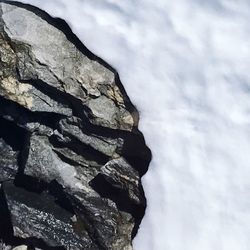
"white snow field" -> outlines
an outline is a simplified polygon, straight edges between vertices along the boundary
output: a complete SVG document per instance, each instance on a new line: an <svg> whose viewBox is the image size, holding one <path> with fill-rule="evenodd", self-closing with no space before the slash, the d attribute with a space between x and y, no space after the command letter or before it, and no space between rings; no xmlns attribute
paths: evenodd
<svg viewBox="0 0 250 250"><path fill-rule="evenodd" d="M148 172L143 179L148 204L147 211L138 234L133 243L135 250L250 250L250 0L63 0L26 0L25 2L36 5L53 15L67 20L73 30L86 46L117 69L128 94L141 113L140 127L153 154L153 159Z"/></svg>

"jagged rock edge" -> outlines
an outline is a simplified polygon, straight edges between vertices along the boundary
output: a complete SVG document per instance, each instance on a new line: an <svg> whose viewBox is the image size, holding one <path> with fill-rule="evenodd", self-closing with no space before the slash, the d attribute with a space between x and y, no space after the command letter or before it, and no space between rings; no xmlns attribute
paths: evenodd
<svg viewBox="0 0 250 250"><path fill-rule="evenodd" d="M124 88L121 83L117 71L100 58L89 51L73 33L68 25L64 20L56 18L52 18L45 12L33 6L27 4L23 4L19 2L9 1L4 1L0 1L1 2L10 3L23 8L30 10L45 20L50 24L51 24L60 30L66 35L67 39L73 43L83 54L88 56L91 60L95 60L109 69L115 74L115 80L116 84L122 92L122 93L125 98L126 104L129 109L129 111L135 115L136 122L135 123L137 126L139 119L139 115L137 111L130 101L130 100L126 93ZM105 133L112 137L113 135L115 138L117 133L123 134L124 137L129 134L124 131L115 130L98 126L92 124L88 124L89 128L93 130L96 134L100 133L101 134ZM135 127L132 132L139 135L137 136L144 141L141 143L145 143L141 133ZM147 170L145 167L144 163L144 169L139 173L141 177ZM149 163L151 159L151 154L149 152L148 159L145 160ZM26 240L21 240L22 243L29 242L29 239ZM19 106L19 105L13 102L13 105ZM81 119L83 119L83 115L81 113ZM50 249L47 245L45 249ZM31 113L40 113L34 111ZM21 171L19 168L19 177ZM83 120L88 121L88 118ZM139 227L140 222L138 222L138 227ZM58 248L50 248L53 249L60 249ZM70 96L71 99L75 97ZM30 82L28 83L35 84ZM134 164L130 164L133 166ZM20 178L18 181L20 182ZM134 236L136 232L134 232ZM26 110L29 112L31 111Z"/></svg>

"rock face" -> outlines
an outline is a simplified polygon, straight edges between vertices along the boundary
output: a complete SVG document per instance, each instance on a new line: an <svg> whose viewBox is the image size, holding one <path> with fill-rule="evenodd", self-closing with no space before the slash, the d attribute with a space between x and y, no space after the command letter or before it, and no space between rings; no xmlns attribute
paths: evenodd
<svg viewBox="0 0 250 250"><path fill-rule="evenodd" d="M90 249L127 250L132 249L131 242L137 231L145 210L146 202L141 183L141 177L147 170L151 157L150 150L146 147L143 136L138 129L138 113L126 94L120 82L117 74L111 67L89 51L77 38L64 21L52 18L44 12L34 7L14 2L0 1L0 177L0 249Z"/></svg>

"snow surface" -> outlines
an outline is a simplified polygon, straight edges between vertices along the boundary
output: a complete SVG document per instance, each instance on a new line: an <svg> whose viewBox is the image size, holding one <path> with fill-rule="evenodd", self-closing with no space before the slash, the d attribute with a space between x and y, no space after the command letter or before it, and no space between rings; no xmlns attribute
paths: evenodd
<svg viewBox="0 0 250 250"><path fill-rule="evenodd" d="M123 83L129 95L141 113L140 127L153 154L153 158L150 168L143 181L148 201L148 207L138 235L134 241L134 250L250 250L250 24L250 0L244 0L119 0L27 0L23 1L38 6L53 15L67 20L75 33L91 50L114 66L119 72Z"/></svg>

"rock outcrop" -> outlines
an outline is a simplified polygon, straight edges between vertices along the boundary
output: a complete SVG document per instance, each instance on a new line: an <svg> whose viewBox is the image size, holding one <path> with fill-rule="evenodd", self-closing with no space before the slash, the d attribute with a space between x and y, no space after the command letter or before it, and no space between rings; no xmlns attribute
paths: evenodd
<svg viewBox="0 0 250 250"><path fill-rule="evenodd" d="M91 249L128 250L133 248L131 242L137 231L145 210L146 202L140 178L147 170L151 157L150 151L146 146L143 136L138 129L138 112L132 104L120 82L119 77L114 69L89 51L77 38L63 20L54 19L44 12L32 6L10 1L0 1L0 208L0 249L65 249L72 250Z"/></svg>

